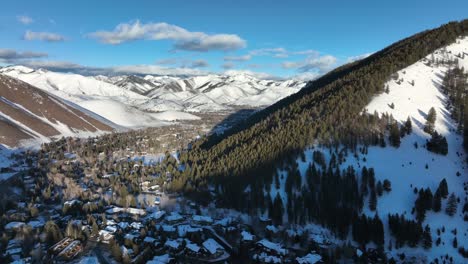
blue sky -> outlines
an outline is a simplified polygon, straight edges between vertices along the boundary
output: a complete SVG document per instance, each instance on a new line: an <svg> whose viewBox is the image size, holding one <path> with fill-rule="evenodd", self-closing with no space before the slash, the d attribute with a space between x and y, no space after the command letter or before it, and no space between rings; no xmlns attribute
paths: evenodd
<svg viewBox="0 0 468 264"><path fill-rule="evenodd" d="M278 76L283 77L300 76L312 78L348 61L376 51L396 41L426 29L433 28L449 21L467 19L468 1L459 0L449 1L374 1L223 1L182 1L178 0L164 1L32 1L5 1L0 12L0 64L20 64L64 70L82 70L111 69L116 72L124 72L163 74L203 74L209 72L221 73L228 70L256 72L260 76Z"/></svg>

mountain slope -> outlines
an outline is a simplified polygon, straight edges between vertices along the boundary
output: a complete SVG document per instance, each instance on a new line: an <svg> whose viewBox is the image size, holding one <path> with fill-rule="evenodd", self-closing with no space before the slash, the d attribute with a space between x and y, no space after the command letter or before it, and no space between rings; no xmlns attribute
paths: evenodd
<svg viewBox="0 0 468 264"><path fill-rule="evenodd" d="M112 127L68 105L49 94L41 90L26 83L0 73L0 121L2 124L2 129L0 132L0 143L12 146L17 145L21 140L30 139L37 139L41 141L48 141L49 137L62 136L93 135L112 130Z"/></svg>
<svg viewBox="0 0 468 264"><path fill-rule="evenodd" d="M352 236L355 245L363 249L376 248L378 252L386 252L396 259L399 252L416 257L415 264L439 258L440 263L444 253L449 252L458 264L464 259L450 243L456 236L447 231L439 236L441 227L460 228L466 215L462 208L467 198L466 187L468 173L462 135L455 132L464 122L460 119L458 125L451 117L451 107L446 95L439 90L447 69L457 63L466 67L468 19L420 33L391 45L367 58L341 67L310 83L302 90L255 114L241 124L229 130L223 135L213 135L194 143L193 148L180 158L188 170L180 174L175 173L172 189L184 191L196 199L216 200L219 205L270 217L276 225L318 223L328 228L345 242ZM456 214L452 216L432 209L432 197L444 177L454 197ZM434 137L423 131L430 107L435 107L437 117L434 127L447 143L448 154L429 152L427 140ZM390 227L388 214L402 214L398 221L412 221L414 228ZM432 249L425 251L423 237L441 238L442 244L431 244ZM466 228L458 236L459 245L466 248ZM426 203L422 213L419 199L426 199L429 191L431 195L429 209ZM410 116L412 132L408 132L402 123ZM386 179L392 183L387 192L379 191ZM445 211L449 203L444 197L441 207ZM430 230L422 232L427 224ZM408 237L414 241L406 243Z"/></svg>
<svg viewBox="0 0 468 264"><path fill-rule="evenodd" d="M269 105L286 96L299 90L305 83L297 81L270 81L260 80L246 74L239 74L231 76L211 75L187 78L164 76L149 76L142 77L134 75L110 76L84 76L76 74L53 72L41 69L36 70L22 66L8 66L0 69L1 73L17 78L87 110L105 118L122 127L160 126L165 125L167 120L193 120L199 117L184 112L231 112L240 107L255 108ZM155 114L154 112L165 112L169 113Z"/></svg>

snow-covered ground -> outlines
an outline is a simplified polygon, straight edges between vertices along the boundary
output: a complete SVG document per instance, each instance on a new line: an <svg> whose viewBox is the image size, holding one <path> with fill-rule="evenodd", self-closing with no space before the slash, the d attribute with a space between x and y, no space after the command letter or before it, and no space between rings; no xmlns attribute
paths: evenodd
<svg viewBox="0 0 468 264"><path fill-rule="evenodd" d="M463 183L468 180L468 170L466 162L466 154L462 147L463 137L456 132L457 124L450 116L450 112L447 108L447 99L440 89L443 77L448 68L444 65L436 66L427 66L427 62L433 58L441 60L453 59L458 58L459 66L468 69L468 55L461 58L454 56L459 54L468 53L468 36L446 47L438 50L424 59L398 72L399 78L405 79L401 84L397 84L395 80L388 81L389 93L376 96L366 108L369 112L390 113L398 122L403 123L409 115L413 124L413 133L402 139L401 146L397 149L390 147L385 148L375 147L370 148L366 156L367 162L359 164L375 168L377 180L389 179L392 183L392 191L379 199L378 211L380 215L385 216L390 213L406 213L406 218L413 218L411 211L417 196L412 191L413 187L422 188L430 188L434 193L442 179L446 178L450 194L454 192L462 201L458 204L457 215L450 217L442 211L438 213L428 211L424 225L429 224L435 242L437 228L445 227L446 230L458 229L458 238L459 246L468 247L468 239L466 235L468 229L468 225L463 221L462 208L466 196L463 187ZM423 146L430 136L423 131L428 111L431 107L435 108L437 115L435 130L447 138L449 152L446 156L438 155L428 151ZM431 250L427 251L422 249L400 250L413 254L428 256L430 260L440 255L447 254L454 257L456 263L464 263L463 257L452 247L453 234L447 231L442 236L442 241L445 245L438 246L434 244ZM354 164L359 162L350 158L347 163ZM416 141L420 145L417 149L413 146ZM393 103L394 109L388 106ZM442 205L445 208L446 199Z"/></svg>
<svg viewBox="0 0 468 264"><path fill-rule="evenodd" d="M446 254L454 258L454 263L466 263L466 259L462 257L452 245L454 236L450 230L457 229L458 246L468 247L468 225L463 220L462 208L466 197L463 183L468 181L468 168L466 162L467 155L462 147L463 137L456 132L457 124L450 116L450 112L447 108L447 99L440 89L443 77L447 69L447 65L427 66L427 62L433 58L441 60L454 59L456 54L468 54L468 37L459 40L445 48L440 49L418 62L398 72L399 78L405 79L401 84L397 84L395 79L388 81L389 93L383 93L374 97L370 104L366 108L368 113L378 112L391 114L394 118L402 124L409 116L412 121L412 126L413 133L402 138L400 148L374 146L370 146L366 155L359 154L358 159L350 152L345 161L341 166L343 169L352 165L359 173L363 166L375 168L376 181L391 180L392 191L388 193L384 192L383 196L379 197L377 211L385 226L386 251L391 238L395 245L395 239L390 236L388 225L388 214L405 214L406 219L416 219L411 212L418 194L413 193L414 188L430 188L434 194L442 178L447 180L449 193L454 192L460 199L456 214L451 217L444 212L448 199L443 199L441 212L427 211L423 226L429 225L432 233L433 247L429 249L404 247L397 250L393 249L390 253L396 258L396 254L404 252L407 256L426 257L429 261ZM423 131L426 120L426 115L431 107L435 108L437 115L435 129L448 139L448 154L444 156L429 152L424 146L430 136ZM304 177L308 164L312 162L312 152L319 149L325 156L328 164L331 154L329 149L316 146L305 151L306 162L297 159L301 176ZM278 192L285 203L287 198L284 189L286 178L287 172L279 170L280 187L278 191L273 180L270 193L273 199ZM443 227L447 230L440 235L442 243L437 247L435 243L437 236L436 230ZM468 55L458 59L459 66L468 69ZM364 213L374 217L375 212L369 210L368 201L364 202ZM394 108L389 107L393 102ZM414 147L417 142L418 148Z"/></svg>

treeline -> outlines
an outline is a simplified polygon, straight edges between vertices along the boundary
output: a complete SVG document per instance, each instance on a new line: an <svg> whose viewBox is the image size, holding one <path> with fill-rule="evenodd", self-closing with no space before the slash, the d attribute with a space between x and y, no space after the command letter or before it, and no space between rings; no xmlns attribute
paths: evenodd
<svg viewBox="0 0 468 264"><path fill-rule="evenodd" d="M464 147L468 152L468 95L467 97L468 89L468 84L467 82L468 74L466 74L464 68L459 68L457 62L452 62L454 63L448 64L449 68L445 75L443 79L442 86L444 93L449 97L448 106L451 111L452 116L458 123L458 131L463 133L464 139Z"/></svg>

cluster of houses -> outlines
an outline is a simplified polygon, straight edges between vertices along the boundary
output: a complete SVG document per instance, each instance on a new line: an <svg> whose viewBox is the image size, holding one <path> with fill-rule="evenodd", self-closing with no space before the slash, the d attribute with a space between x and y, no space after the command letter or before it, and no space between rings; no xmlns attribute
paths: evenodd
<svg viewBox="0 0 468 264"><path fill-rule="evenodd" d="M89 242L105 245L117 243L123 255L134 263L169 263L173 262L186 263L226 263L240 259L256 263L321 263L322 257L314 251L299 252L286 245L286 240L298 244L306 234L301 230L286 229L272 225L270 219L260 218L261 227L254 228L237 218L232 217L216 218L201 214L200 208L191 201L189 211L175 209L170 212L161 209L161 196L165 196L160 185L147 181L139 182L140 192L155 198L152 204L144 209L133 207L106 206L103 202L98 209L85 212L95 218L96 226L89 222L82 209L91 203L97 204L103 197L97 187L89 177L74 177L74 182L80 187L82 192L90 192L89 202L84 202L77 198L66 201L57 201L53 204L16 202L16 209L6 212L8 221L3 228L10 238L2 255L20 263L31 263L31 258L24 251L23 240L17 236L25 228L30 229L36 239L34 248L42 252L50 259L56 261L69 261L81 258L89 253ZM53 221L66 236L48 249L37 239L42 235L47 221ZM36 193L44 191L38 189L37 177L25 175L21 179L25 193ZM85 236L67 236L65 230L70 223L78 226L77 231L88 234ZM79 163L77 155L70 153L64 153L65 166ZM123 151L128 158L146 154L129 148ZM110 179L120 175L115 172L98 176L104 179ZM166 180L170 182L171 176L167 171ZM37 210L37 216L31 213L32 208ZM114 152L113 155L121 157L122 153ZM104 158L104 152L98 158ZM143 161L140 166L146 166ZM319 235L315 240L321 240ZM307 249L307 245L300 245Z"/></svg>
<svg viewBox="0 0 468 264"><path fill-rule="evenodd" d="M141 256L135 255L131 245L137 245L141 248L149 249L156 255L160 255L169 254L173 259L186 260L192 260L198 262L214 263L227 261L230 257L229 249L233 247L217 233L213 226L217 226L228 222L215 221L210 217L198 215L183 215L176 212L168 213L163 210L147 211L136 208L128 208L112 207L106 210L106 220L99 232L99 236L98 240L103 243L107 243L118 236L123 237L122 251L132 259L137 259ZM228 223L234 224L233 220Z"/></svg>
<svg viewBox="0 0 468 264"><path fill-rule="evenodd" d="M72 259L76 257L82 250L82 246L81 241L72 239L73 238L66 237L54 245L49 249L49 254L56 256L57 259L67 261Z"/></svg>

